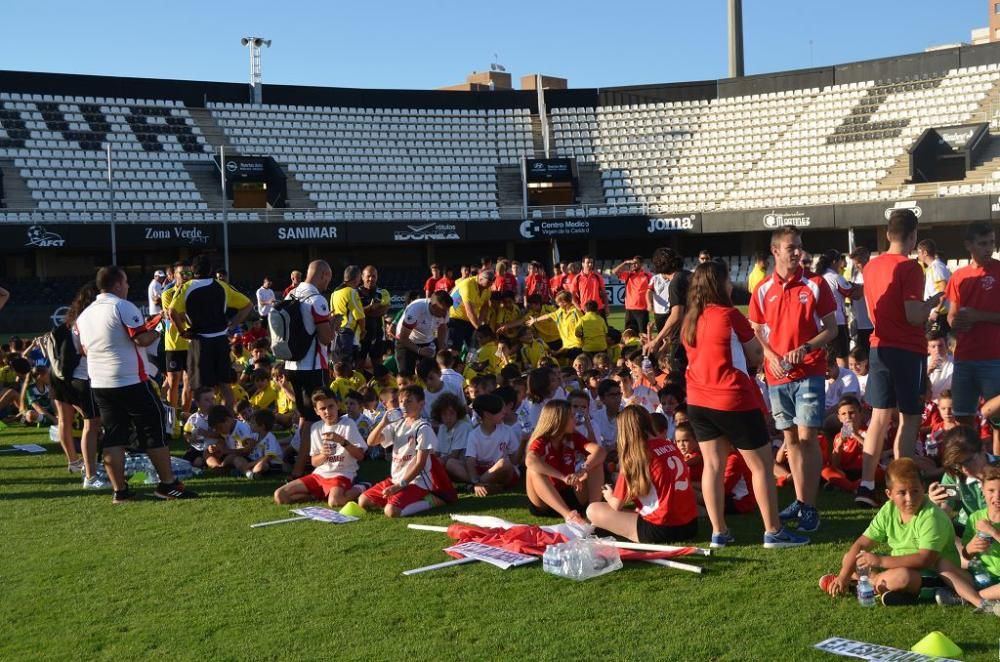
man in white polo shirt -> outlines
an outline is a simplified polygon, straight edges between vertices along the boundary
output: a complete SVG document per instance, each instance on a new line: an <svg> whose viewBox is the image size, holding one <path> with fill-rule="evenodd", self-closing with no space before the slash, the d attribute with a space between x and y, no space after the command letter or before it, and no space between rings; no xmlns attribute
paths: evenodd
<svg viewBox="0 0 1000 662"><path fill-rule="evenodd" d="M419 360L423 358L431 358L447 346L448 324L448 314L452 301L450 294L440 290L432 293L431 297L412 301L406 308L398 323L396 330L397 339L395 353L398 372L402 375L413 375Z"/></svg>
<svg viewBox="0 0 1000 662"><path fill-rule="evenodd" d="M143 349L158 341L159 334L145 325L140 312L127 298L129 288L126 274L119 266L108 266L98 270L96 281L100 293L94 302L81 313L76 322L82 352L87 357L92 393L99 410L104 434L100 445L105 466L114 490L113 504L133 501L138 495L130 490L124 474L125 447L131 444L133 433L139 448L147 453L161 481L153 493L160 499L183 499L197 497L173 476L165 430L163 405L148 381Z"/></svg>
<svg viewBox="0 0 1000 662"><path fill-rule="evenodd" d="M164 270L156 270L153 278L150 282L147 289L147 295L148 315L153 316L162 312L161 297L165 286L166 274Z"/></svg>

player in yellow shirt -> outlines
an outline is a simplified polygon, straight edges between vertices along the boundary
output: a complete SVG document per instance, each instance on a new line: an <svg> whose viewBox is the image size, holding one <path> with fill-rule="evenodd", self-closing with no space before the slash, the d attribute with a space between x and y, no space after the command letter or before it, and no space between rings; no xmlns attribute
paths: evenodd
<svg viewBox="0 0 1000 662"><path fill-rule="evenodd" d="M168 323L164 334L165 364L166 368L164 382L167 392L167 403L177 411L189 412L191 408L192 394L190 383L187 373L187 358L190 342L179 334L176 325ZM174 267L174 286L166 289L161 293L161 305L164 310L168 310L181 286L192 278L191 266L178 262Z"/></svg>
<svg viewBox="0 0 1000 662"><path fill-rule="evenodd" d="M598 313L597 302L589 301L583 306L586 312L576 325L575 334L581 341L581 349L589 355L608 350L607 335L608 329L606 321Z"/></svg>
<svg viewBox="0 0 1000 662"><path fill-rule="evenodd" d="M278 390L272 385L269 373L263 370L257 370L252 374L254 389L254 393L250 398L250 404L257 410L269 409L274 410L278 396Z"/></svg>
<svg viewBox="0 0 1000 662"><path fill-rule="evenodd" d="M449 311L449 337L452 347L457 351L469 346L474 332L481 325L486 323L487 307L490 300L490 287L494 279L494 271L485 268L475 276L461 279L457 282L451 293L452 305Z"/></svg>
<svg viewBox="0 0 1000 662"><path fill-rule="evenodd" d="M361 282L361 270L355 265L350 265L345 269L343 282L336 288L331 296L330 303L331 313L340 318L340 333L347 331L353 332L353 344L359 346L365 330L365 318L364 309L357 288Z"/></svg>
<svg viewBox="0 0 1000 662"><path fill-rule="evenodd" d="M561 343L561 349L556 353L562 361L572 361L581 351L582 342L576 335L576 327L583 315L575 305L572 296L569 292L564 291L557 294L556 301L559 307L556 311L539 317L529 317L527 323L532 326L545 319L552 319L556 324L559 331Z"/></svg>

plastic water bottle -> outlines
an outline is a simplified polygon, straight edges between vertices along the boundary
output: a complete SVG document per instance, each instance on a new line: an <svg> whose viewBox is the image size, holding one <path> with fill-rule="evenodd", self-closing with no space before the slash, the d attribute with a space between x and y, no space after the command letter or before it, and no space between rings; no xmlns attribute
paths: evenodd
<svg viewBox="0 0 1000 662"><path fill-rule="evenodd" d="M651 360L648 355L643 355L641 363L641 369L643 373L651 372L653 369L653 365Z"/></svg>
<svg viewBox="0 0 1000 662"><path fill-rule="evenodd" d="M979 557L975 557L969 561L968 568L969 573L972 577L975 585L979 591L992 585L992 581L990 576L984 565Z"/></svg>
<svg viewBox="0 0 1000 662"><path fill-rule="evenodd" d="M557 567L559 561L558 556L557 545L548 545L545 550L542 557L542 566L544 572L552 574L559 574Z"/></svg>
<svg viewBox="0 0 1000 662"><path fill-rule="evenodd" d="M854 431L852 423L849 420L843 423L841 431L841 436L842 440L846 440L853 435Z"/></svg>
<svg viewBox="0 0 1000 662"><path fill-rule="evenodd" d="M859 578L857 586L857 596L859 604L863 607L875 607L875 590L869 578L869 573L868 568L859 568Z"/></svg>

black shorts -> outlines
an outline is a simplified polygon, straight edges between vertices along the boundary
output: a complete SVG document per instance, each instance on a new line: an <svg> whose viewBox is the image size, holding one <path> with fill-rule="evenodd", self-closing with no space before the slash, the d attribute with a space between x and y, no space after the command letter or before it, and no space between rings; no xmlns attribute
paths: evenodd
<svg viewBox="0 0 1000 662"><path fill-rule="evenodd" d="M383 361L385 349L385 342L383 338L367 333L361 341L360 351L358 359L363 362L366 358L370 359L373 365Z"/></svg>
<svg viewBox="0 0 1000 662"><path fill-rule="evenodd" d="M167 350L165 353L165 370L169 373L176 373L186 371L188 363L188 350Z"/></svg>
<svg viewBox="0 0 1000 662"><path fill-rule="evenodd" d="M838 333L836 338L829 344L828 349L836 358L846 360L849 352L850 337L847 325L837 325Z"/></svg>
<svg viewBox="0 0 1000 662"><path fill-rule="evenodd" d="M166 418L162 403L154 391L149 380L128 386L113 388L91 388L99 412L104 433L99 445L101 449L130 446L133 442L141 450L161 448L168 446L165 432Z"/></svg>
<svg viewBox="0 0 1000 662"><path fill-rule="evenodd" d="M210 338L195 338L190 341L190 347L187 353L187 368L191 384L192 391L202 387L213 387L232 383L232 364L228 338L224 335Z"/></svg>
<svg viewBox="0 0 1000 662"><path fill-rule="evenodd" d="M642 309L626 309L625 313L624 322L626 328L630 327L640 333L646 333L649 325L649 314L648 310Z"/></svg>
<svg viewBox="0 0 1000 662"><path fill-rule="evenodd" d="M545 343L551 351L555 352L559 351L562 347L561 340L555 340Z"/></svg>
<svg viewBox="0 0 1000 662"><path fill-rule="evenodd" d="M578 512L582 515L583 507L579 501L573 488L566 487L558 491L560 495L570 510L574 510ZM529 512L536 517L548 517L559 516L558 513L547 505L537 506L529 501Z"/></svg>
<svg viewBox="0 0 1000 662"><path fill-rule="evenodd" d="M654 313L654 329L658 334L660 330L661 331L666 322L669 317L669 313Z"/></svg>
<svg viewBox="0 0 1000 662"><path fill-rule="evenodd" d="M873 332L873 329L859 329L856 331L855 344L856 348L863 348L866 354L870 353L870 338Z"/></svg>
<svg viewBox="0 0 1000 662"><path fill-rule="evenodd" d="M693 538L697 535L698 527L697 517L685 525L671 526L663 526L650 523L640 516L637 521L637 528L638 542L648 544L663 544L672 543Z"/></svg>
<svg viewBox="0 0 1000 662"><path fill-rule="evenodd" d="M742 450L755 450L770 443L767 423L761 410L757 409L746 411L724 411L688 404L688 417L698 442L711 441L723 436L736 448Z"/></svg>
<svg viewBox="0 0 1000 662"><path fill-rule="evenodd" d="M394 353L398 374L402 375L411 376L415 374L417 363L423 358L415 352L403 347L402 344L397 344L395 348ZM427 347L435 347L434 343L423 345L416 345L420 348Z"/></svg>
<svg viewBox="0 0 1000 662"><path fill-rule="evenodd" d="M84 419L94 419L99 415L92 395L89 380L77 379L65 381L52 376L50 379L52 388L53 400L71 405L79 409Z"/></svg>
<svg viewBox="0 0 1000 662"><path fill-rule="evenodd" d="M471 323L465 320L453 318L448 321L448 339L450 347L457 353L461 353L464 347L471 347L473 336L475 330Z"/></svg>
<svg viewBox="0 0 1000 662"><path fill-rule="evenodd" d="M311 398L314 391L325 386L325 372L321 369L313 370L286 370L286 374L295 394L296 406L299 416L310 423L321 420L313 407Z"/></svg>
<svg viewBox="0 0 1000 662"><path fill-rule="evenodd" d="M189 446L182 458L186 461L193 464L197 458L203 458L203 451L194 448Z"/></svg>

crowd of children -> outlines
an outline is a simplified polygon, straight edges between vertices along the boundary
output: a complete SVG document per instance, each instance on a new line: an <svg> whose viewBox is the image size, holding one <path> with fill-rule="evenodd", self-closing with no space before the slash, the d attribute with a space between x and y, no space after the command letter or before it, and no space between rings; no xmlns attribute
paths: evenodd
<svg viewBox="0 0 1000 662"><path fill-rule="evenodd" d="M326 385L312 392L310 402L318 421L300 432L295 392L282 363L273 357L264 319L231 336L233 408L212 388L194 389L189 410L177 412L175 432L187 444L182 457L197 469L250 479L291 474L272 496L278 505L320 500L335 508L352 501L391 517L410 516L456 500L460 491L481 498L511 490L524 490L528 512L595 526L639 542L668 542L696 537L699 517L718 497L701 489L706 462L689 415L685 366L676 336L651 354L648 340L671 318L661 313L644 329L633 322L621 331L609 325L601 298L584 299L572 283L573 267L549 280L540 265L532 266L524 287L503 262L479 267L489 290L469 342L413 354L412 370L401 370L391 341L403 326L402 313L386 317L384 361L340 355L329 366ZM955 420L949 385L941 378L929 384L915 458L894 460L891 447L881 459L876 480L885 481L888 500L845 557L839 574L824 576L820 585L833 596L848 591L863 568L887 604L905 604L930 585L943 605L965 600L983 609L1000 596L1000 553L989 539L1000 540L1000 473L995 468L996 436L989 423L1000 403L986 402L975 431ZM869 367L866 348L857 345L844 360L831 352L826 367L825 418L820 440L825 488L855 492L860 478L870 409L864 400ZM56 423L58 416L50 391L49 372L37 346L14 339L0 356L0 407L29 424ZM722 507L727 516L757 511L761 484L749 465L746 449L732 443L710 458L710 471L722 473ZM791 481L788 453L771 418L767 417L776 485ZM477 269L464 269L456 284L436 266L423 294L477 280ZM950 360L946 337L934 330L928 339L934 373ZM962 569L970 560L990 578L990 586L980 587ZM750 374L750 388L767 394L763 376ZM306 454L306 473L294 473L298 454ZM889 544L890 557L871 553L877 543ZM936 570L935 585L921 573ZM933 481L925 499L923 480Z"/></svg>

